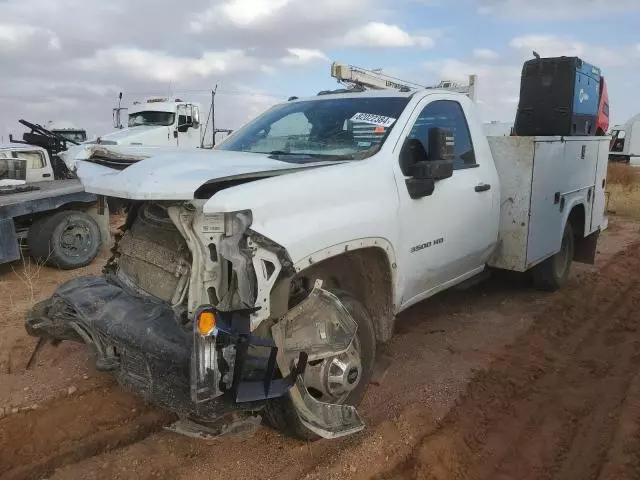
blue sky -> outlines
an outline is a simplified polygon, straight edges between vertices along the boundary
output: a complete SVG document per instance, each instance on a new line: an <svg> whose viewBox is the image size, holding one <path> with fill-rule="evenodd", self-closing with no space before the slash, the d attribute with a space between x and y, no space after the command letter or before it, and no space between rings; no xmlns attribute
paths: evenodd
<svg viewBox="0 0 640 480"><path fill-rule="evenodd" d="M640 1L619 0L608 6L604 0L348 0L196 0L185 2L159 0L0 0L0 61L4 67L0 82L0 136L16 130L18 117L44 124L48 120L65 120L85 127L93 134L108 133L118 92L123 90L125 103L153 94L172 92L205 103L208 90L218 83L217 111L218 125L235 128L270 105L291 95L307 95L336 85L328 74L331 60L369 68L382 68L388 73L428 85L443 78L464 81L471 72L479 75L479 106L485 120L513 120L517 102L520 68L534 48L544 56L575 55L601 67L608 81L613 122L619 123L640 112L639 76L640 72Z"/></svg>

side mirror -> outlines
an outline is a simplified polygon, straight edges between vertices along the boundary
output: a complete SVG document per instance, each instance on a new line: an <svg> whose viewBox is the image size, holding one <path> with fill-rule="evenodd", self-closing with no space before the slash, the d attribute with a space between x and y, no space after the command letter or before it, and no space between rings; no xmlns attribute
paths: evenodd
<svg viewBox="0 0 640 480"><path fill-rule="evenodd" d="M406 139L400 153L400 166L403 173L407 177L406 182L409 194L412 199L418 199L433 194L435 187L435 181L450 178L453 174L453 153L454 139L447 130L439 128L431 128L428 135L429 154L420 140L413 138Z"/></svg>
<svg viewBox="0 0 640 480"><path fill-rule="evenodd" d="M400 166L402 173L406 176L412 176L412 167L417 164L428 161L427 153L422 142L415 138L407 138L402 147L400 153Z"/></svg>
<svg viewBox="0 0 640 480"><path fill-rule="evenodd" d="M436 180L440 180L448 178L453 175L453 164L454 138L449 131L442 128L430 128L428 134L428 139L429 151L428 158L424 161L419 161L413 164L409 169L409 176L416 178L424 178Z"/></svg>
<svg viewBox="0 0 640 480"><path fill-rule="evenodd" d="M453 162L449 160L431 160L417 163L411 166L410 171L410 176L414 178L425 179L440 180L448 178L453 175Z"/></svg>
<svg viewBox="0 0 640 480"><path fill-rule="evenodd" d="M194 128L198 128L200 123L200 119L199 110L198 108L193 108L193 126Z"/></svg>

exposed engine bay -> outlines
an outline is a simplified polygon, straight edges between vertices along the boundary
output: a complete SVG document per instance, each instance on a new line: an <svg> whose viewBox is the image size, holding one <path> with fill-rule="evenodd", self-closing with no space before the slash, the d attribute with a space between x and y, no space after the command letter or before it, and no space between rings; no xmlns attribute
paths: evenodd
<svg viewBox="0 0 640 480"><path fill-rule="evenodd" d="M251 273L251 259L253 255L244 235L251 221L250 212L242 212L232 215L203 216L192 203L169 204L145 202L132 205L112 258L104 271L115 274L124 284L144 294L153 296L168 303L183 317L193 313L198 305L211 304L222 310L254 307L257 279ZM272 273L276 267L271 263Z"/></svg>

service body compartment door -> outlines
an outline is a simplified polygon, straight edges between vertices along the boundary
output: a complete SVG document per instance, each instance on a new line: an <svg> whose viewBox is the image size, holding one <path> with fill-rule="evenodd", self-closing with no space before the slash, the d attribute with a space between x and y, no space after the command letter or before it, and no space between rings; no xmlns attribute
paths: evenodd
<svg viewBox="0 0 640 480"><path fill-rule="evenodd" d="M500 179L500 224L498 245L489 261L489 266L506 270L521 271L526 270L527 247L530 217L531 189L535 144L533 137L488 137L492 154Z"/></svg>
<svg viewBox="0 0 640 480"><path fill-rule="evenodd" d="M527 269L553 255L559 251L565 224L571 211L576 205L581 204L583 209L583 236L590 233L592 202L595 186L595 177L598 163L599 143L596 137L566 137L560 141L541 138L536 140L534 160L527 253Z"/></svg>
<svg viewBox="0 0 640 480"><path fill-rule="evenodd" d="M606 216L606 198L605 193L607 176L609 149L609 141L604 141L599 143L598 150L598 159L594 191L592 201L592 212L589 233L592 233L601 229L605 229L607 225Z"/></svg>
<svg viewBox="0 0 640 480"><path fill-rule="evenodd" d="M491 267L519 271L525 271L559 251L565 224L573 207L581 203L584 210L584 237L596 231L602 226L605 204L603 182L606 178L608 150L608 137L495 137L488 140L500 176L501 190L501 215L499 243L489 263Z"/></svg>

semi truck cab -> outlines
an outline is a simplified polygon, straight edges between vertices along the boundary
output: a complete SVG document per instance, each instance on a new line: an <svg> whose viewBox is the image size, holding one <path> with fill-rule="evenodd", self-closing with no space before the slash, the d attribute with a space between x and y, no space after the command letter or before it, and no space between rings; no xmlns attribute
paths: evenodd
<svg viewBox="0 0 640 480"><path fill-rule="evenodd" d="M127 126L116 131L99 137L96 141L85 142L89 144L122 145L173 146L183 148L196 148L201 146L200 104L191 102L185 102L179 99L172 101L166 98L155 98L140 102L135 102L128 110L128 117ZM113 124L116 128L120 126Z"/></svg>

